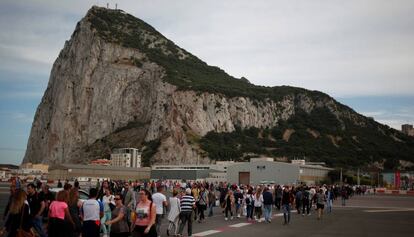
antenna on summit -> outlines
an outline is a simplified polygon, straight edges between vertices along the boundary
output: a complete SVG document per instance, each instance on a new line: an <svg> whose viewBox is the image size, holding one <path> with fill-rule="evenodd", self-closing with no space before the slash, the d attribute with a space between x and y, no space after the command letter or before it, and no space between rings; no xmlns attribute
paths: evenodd
<svg viewBox="0 0 414 237"><path fill-rule="evenodd" d="M107 9L109 9L109 3L107 3Z"/></svg>
<svg viewBox="0 0 414 237"><path fill-rule="evenodd" d="M117 2L115 5L115 10L117 10Z"/></svg>

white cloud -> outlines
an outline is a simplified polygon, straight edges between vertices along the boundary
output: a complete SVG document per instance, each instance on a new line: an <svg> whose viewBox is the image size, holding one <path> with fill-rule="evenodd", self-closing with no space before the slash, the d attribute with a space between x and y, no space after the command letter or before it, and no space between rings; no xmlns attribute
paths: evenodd
<svg viewBox="0 0 414 237"><path fill-rule="evenodd" d="M17 12L0 16L1 21L0 26L4 29L0 35L0 44L3 48L6 43L9 54L23 61L51 64L74 29L76 22L84 15L91 5L97 4L103 6L108 2L112 8L118 3L119 8L145 20L179 45L198 56L210 64L219 66L236 77L246 76L253 83L263 85L293 85L326 92L334 96L387 95L411 95L414 87L414 27L414 2L410 1L294 1L165 1L99 1L29 1L24 3L11 1L3 3L6 7L15 8ZM0 60L5 61L4 50L0 54ZM46 74L51 70L45 67L40 69ZM19 68L8 65L13 71Z"/></svg>
<svg viewBox="0 0 414 237"><path fill-rule="evenodd" d="M8 121L12 121L22 123L29 123L31 124L33 120L33 116L34 115L20 112L4 112L0 111L0 118L7 119Z"/></svg>

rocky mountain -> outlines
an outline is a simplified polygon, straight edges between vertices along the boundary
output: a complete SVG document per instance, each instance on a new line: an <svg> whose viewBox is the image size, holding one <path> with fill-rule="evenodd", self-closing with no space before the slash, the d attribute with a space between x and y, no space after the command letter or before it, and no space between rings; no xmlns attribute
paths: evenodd
<svg viewBox="0 0 414 237"><path fill-rule="evenodd" d="M331 165L362 165L376 162L392 168L398 165L398 160L414 161L414 139L363 116L321 92L286 86L266 87L253 85L246 78L236 79L217 67L210 66L178 46L141 20L120 10L92 7L84 18L78 23L74 32L63 48L53 66L47 88L35 115L24 161L50 163L86 163L92 159L109 157L112 148L127 147L143 148L144 163L180 164L205 163L223 159L242 160L257 156L269 156L287 159L302 157L316 161L324 161Z"/></svg>

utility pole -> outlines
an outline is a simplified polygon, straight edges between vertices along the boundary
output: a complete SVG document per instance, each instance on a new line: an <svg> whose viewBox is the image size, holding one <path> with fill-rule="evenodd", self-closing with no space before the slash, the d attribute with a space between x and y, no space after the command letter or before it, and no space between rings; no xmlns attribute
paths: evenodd
<svg viewBox="0 0 414 237"><path fill-rule="evenodd" d="M357 174L357 185L360 186L360 170L358 167Z"/></svg>

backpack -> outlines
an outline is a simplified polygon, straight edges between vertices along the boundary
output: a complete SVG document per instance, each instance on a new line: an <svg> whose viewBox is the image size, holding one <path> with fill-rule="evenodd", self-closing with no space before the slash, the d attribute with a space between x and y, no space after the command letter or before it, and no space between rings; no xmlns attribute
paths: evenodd
<svg viewBox="0 0 414 237"><path fill-rule="evenodd" d="M246 205L251 205L251 196L247 195L245 201Z"/></svg>

